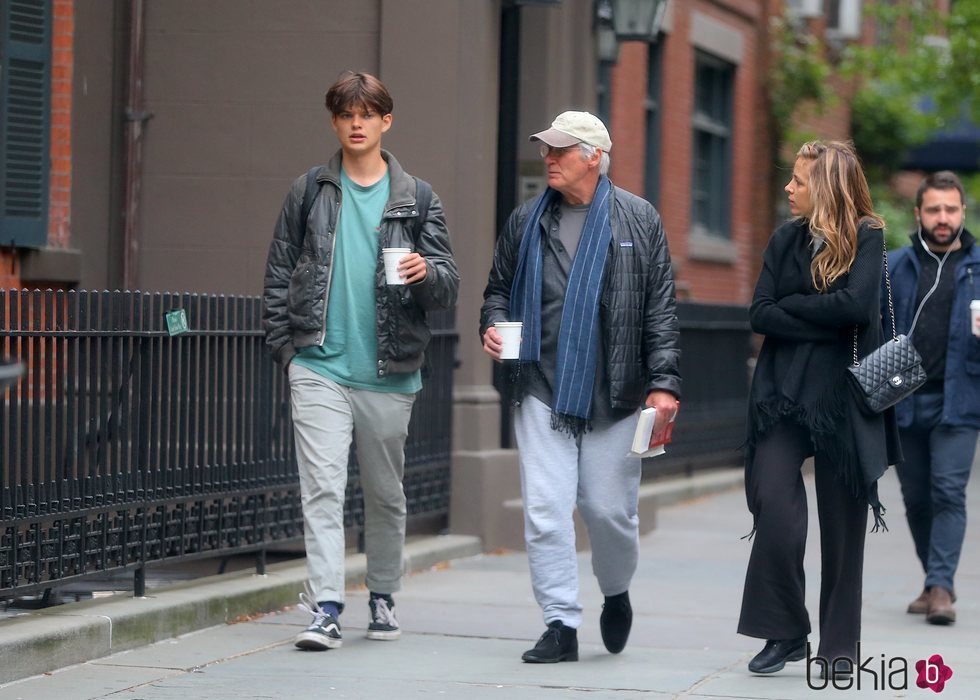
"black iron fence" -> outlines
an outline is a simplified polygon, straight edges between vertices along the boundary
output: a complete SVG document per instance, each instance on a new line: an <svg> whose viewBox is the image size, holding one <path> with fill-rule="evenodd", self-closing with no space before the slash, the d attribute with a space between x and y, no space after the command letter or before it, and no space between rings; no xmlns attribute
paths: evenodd
<svg viewBox="0 0 980 700"><path fill-rule="evenodd" d="M302 536L302 519L284 374L270 360L263 345L259 298L122 292L0 291L0 356L20 361L28 372L0 395L0 598L20 595L93 574L135 569L137 595L142 595L142 566L151 562L264 550ZM448 514L452 374L456 340L451 313L432 318L435 329L428 362L430 374L418 399L410 426L405 481L411 523L443 528ZM364 518L356 461L352 460L345 509L345 524L356 533Z"/></svg>
<svg viewBox="0 0 980 700"><path fill-rule="evenodd" d="M683 302L676 304L681 333L681 348L682 404L672 442L665 455L644 461L644 476L654 476L693 472L697 470L722 466L741 466L749 385L751 376L752 338L747 307Z"/></svg>

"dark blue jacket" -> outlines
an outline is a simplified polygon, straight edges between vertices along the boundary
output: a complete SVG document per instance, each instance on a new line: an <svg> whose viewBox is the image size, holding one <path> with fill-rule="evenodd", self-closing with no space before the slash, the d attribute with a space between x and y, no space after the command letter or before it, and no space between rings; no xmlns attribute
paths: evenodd
<svg viewBox="0 0 980 700"><path fill-rule="evenodd" d="M980 250L969 232L965 228L961 235L968 251L955 270L955 288L951 314L945 367L943 423L952 426L967 426L980 429L980 339L973 335L970 328L970 304L973 299L980 299ZM888 263L892 286L897 330L899 334L907 333L914 314L920 268L919 260L912 245L889 252ZM896 405L896 414L899 426L903 428L909 427L913 420L913 405L910 397ZM891 327L887 309L887 300L883 289L881 297L885 335L890 335ZM920 245L917 236L913 236L913 245Z"/></svg>

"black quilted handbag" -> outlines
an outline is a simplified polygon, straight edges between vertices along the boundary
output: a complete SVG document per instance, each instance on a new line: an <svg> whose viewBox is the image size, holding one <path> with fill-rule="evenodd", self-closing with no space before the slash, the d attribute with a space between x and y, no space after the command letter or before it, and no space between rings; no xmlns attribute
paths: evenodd
<svg viewBox="0 0 980 700"><path fill-rule="evenodd" d="M884 256L884 270L887 292L889 313L891 317L892 338L860 360L857 356L857 328L853 329L852 362L848 369L867 408L872 412L879 413L894 405L912 393L926 381L927 376L922 366L921 358L908 337L896 333L895 320L890 281L887 266L887 252Z"/></svg>

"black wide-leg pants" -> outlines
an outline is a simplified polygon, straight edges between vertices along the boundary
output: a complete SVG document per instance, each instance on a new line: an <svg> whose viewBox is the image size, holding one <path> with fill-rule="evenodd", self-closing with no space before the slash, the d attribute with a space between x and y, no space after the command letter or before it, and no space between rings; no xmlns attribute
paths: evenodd
<svg viewBox="0 0 980 700"><path fill-rule="evenodd" d="M809 634L811 627L805 601L804 555L807 535L807 502L801 469L803 462L813 451L808 429L793 422L783 420L764 434L756 446L752 467L748 472L747 492L755 514L755 534L745 582L738 632L748 636L770 640L794 639ZM820 636L818 655L831 661L839 656L857 660L856 647L860 637L863 558L869 506L863 500L854 497L836 476L836 466L819 454L815 454L815 479L821 548Z"/></svg>

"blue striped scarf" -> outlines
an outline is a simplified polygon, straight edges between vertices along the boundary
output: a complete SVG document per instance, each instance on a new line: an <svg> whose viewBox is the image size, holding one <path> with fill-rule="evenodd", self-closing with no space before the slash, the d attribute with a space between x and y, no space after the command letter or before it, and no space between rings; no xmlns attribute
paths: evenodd
<svg viewBox="0 0 980 700"><path fill-rule="evenodd" d="M611 237L610 211L613 188L608 178L601 176L585 221L568 280L559 331L552 413L552 428L577 435L587 428L592 414L592 403L599 338L599 304L603 279ZM543 256L540 220L545 209L561 197L560 193L549 188L536 199L524 225L517 266L511 288L511 319L523 321L519 373L526 364L540 362L542 273Z"/></svg>

